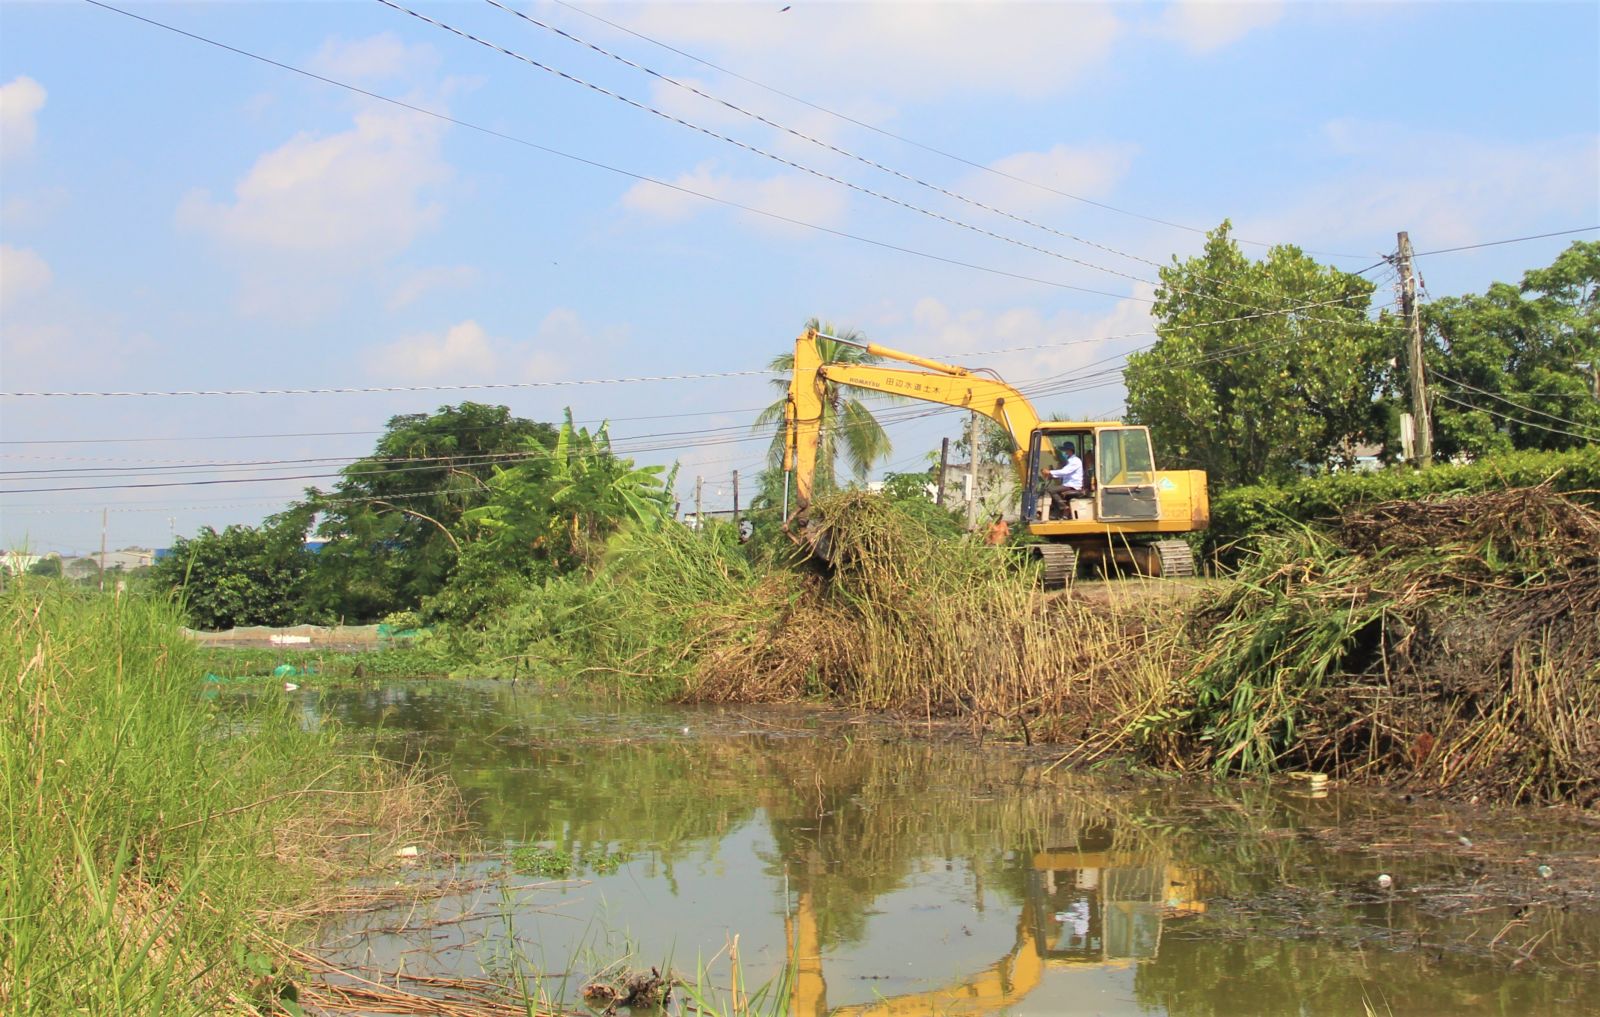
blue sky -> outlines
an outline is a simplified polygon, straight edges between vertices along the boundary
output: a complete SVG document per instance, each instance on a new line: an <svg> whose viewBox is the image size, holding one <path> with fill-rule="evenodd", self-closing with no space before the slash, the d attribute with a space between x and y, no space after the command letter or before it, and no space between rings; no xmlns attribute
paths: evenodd
<svg viewBox="0 0 1600 1017"><path fill-rule="evenodd" d="M12 393L519 384L504 390L284 396L5 397L0 404L0 543L76 553L98 550L104 509L110 546L160 546L203 525L259 521L317 478L369 450L387 418L475 398L539 419L611 420L615 443L645 462L680 462L683 500L704 474L707 507L727 506L730 471L757 472L766 444L739 431L773 395L761 368L815 315L895 347L993 368L1018 385L1065 375L1146 344L1153 264L1196 252L1202 231L1229 217L1246 240L1297 244L1350 271L1377 263L1406 229L1420 252L1600 225L1600 8L1591 3L910 4L746 3L507 6L790 129L1026 220L1005 219L751 119L481 2L414 5L413 9L557 69L808 168L1024 243L962 229L672 123L378 3L129 4L126 11L508 136L802 222L993 270L948 264L733 209L369 98L83 3L0 3L0 388ZM1433 298L1514 280L1588 233L1423 257L1418 266ZM893 468L916 468L961 421L950 413L895 423ZM1044 399L1047 415L1117 416L1124 394L1116 381ZM685 374L723 377L597 385L530 385ZM952 160L928 148L1117 209L1113 211ZM235 464L316 459L273 469Z"/></svg>

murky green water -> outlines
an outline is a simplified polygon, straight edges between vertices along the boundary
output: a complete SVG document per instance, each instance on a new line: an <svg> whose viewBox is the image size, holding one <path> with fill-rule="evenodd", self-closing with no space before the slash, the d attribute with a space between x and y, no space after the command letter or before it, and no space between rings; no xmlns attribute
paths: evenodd
<svg viewBox="0 0 1600 1017"><path fill-rule="evenodd" d="M469 976L505 974L514 955L546 974L543 991L575 1001L581 985L608 964L667 965L691 974L703 963L726 985L728 943L735 937L747 981L759 986L797 958L789 1011L806 1016L871 1014L1563 1014L1600 1012L1600 830L1552 813L1459 811L1339 791L1315 798L1280 787L1107 777L1052 771L1017 750L797 711L634 709L576 703L510 684L401 684L374 691L300 692L308 719L383 730L387 752L427 756L463 788L482 848L451 862L435 844L420 857L417 876L453 873L482 882L470 893L365 916L328 934L343 960L379 969ZM573 863L571 879L536 872L564 855Z"/></svg>

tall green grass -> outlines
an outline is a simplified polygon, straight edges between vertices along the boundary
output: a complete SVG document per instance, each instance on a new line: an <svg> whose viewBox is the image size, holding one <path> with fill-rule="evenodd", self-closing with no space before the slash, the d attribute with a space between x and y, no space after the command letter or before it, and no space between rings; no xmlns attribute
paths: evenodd
<svg viewBox="0 0 1600 1017"><path fill-rule="evenodd" d="M289 910L322 879L337 871L352 830L377 817L391 786L369 761L342 757L330 734L304 731L290 705L276 695L225 712L201 699L197 652L178 635L179 616L170 605L142 598L74 592L57 583L22 583L0 595L0 907L0 1014L194 1014L278 1007L294 1012L292 987L276 973L260 931L279 927L263 914L274 908Z"/></svg>

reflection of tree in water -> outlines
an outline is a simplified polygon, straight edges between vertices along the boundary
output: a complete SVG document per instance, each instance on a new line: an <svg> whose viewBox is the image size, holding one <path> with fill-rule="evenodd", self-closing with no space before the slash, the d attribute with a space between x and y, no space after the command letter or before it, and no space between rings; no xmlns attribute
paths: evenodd
<svg viewBox="0 0 1600 1017"><path fill-rule="evenodd" d="M340 696L330 712L347 725L372 728L386 725L405 734L385 743L385 751L397 757L442 763L463 794L475 834L493 843L553 842L578 858L654 853L670 872L673 861L756 817L751 752L737 741L686 740L670 728L644 733L623 719L599 718L568 702L512 686L411 685L353 696Z"/></svg>

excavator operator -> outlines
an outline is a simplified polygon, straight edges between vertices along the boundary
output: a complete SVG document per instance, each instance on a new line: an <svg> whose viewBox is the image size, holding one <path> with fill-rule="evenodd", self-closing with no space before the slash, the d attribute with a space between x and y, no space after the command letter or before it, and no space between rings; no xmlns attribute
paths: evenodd
<svg viewBox="0 0 1600 1017"><path fill-rule="evenodd" d="M1082 460L1077 456L1075 445L1069 442L1062 445L1058 454L1059 462L1058 468L1044 471L1045 475L1055 481L1058 486L1050 492L1057 517L1066 517L1068 510L1068 501L1074 497L1081 497L1084 493L1084 469Z"/></svg>

